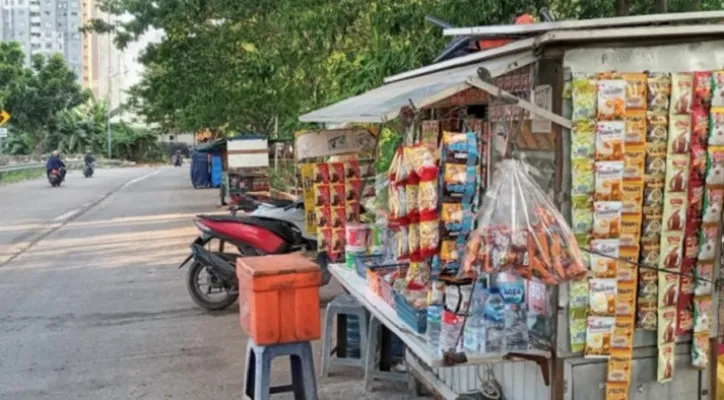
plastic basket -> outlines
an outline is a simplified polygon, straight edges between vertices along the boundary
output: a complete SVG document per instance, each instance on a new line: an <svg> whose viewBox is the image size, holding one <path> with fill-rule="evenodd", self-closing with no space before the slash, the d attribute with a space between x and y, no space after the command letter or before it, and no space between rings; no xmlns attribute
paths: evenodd
<svg viewBox="0 0 724 400"><path fill-rule="evenodd" d="M367 279L370 290L376 295L380 297L391 307L395 308L395 303L394 290L391 284L384 279L385 276L396 271L400 271L400 277L404 277L407 274L408 264L396 264L394 265L368 268L367 271L368 278Z"/></svg>
<svg viewBox="0 0 724 400"><path fill-rule="evenodd" d="M395 303L395 309L398 316L404 322L414 331L419 334L423 334L426 332L427 324L427 308L417 309L410 306L402 294L397 291L394 291Z"/></svg>

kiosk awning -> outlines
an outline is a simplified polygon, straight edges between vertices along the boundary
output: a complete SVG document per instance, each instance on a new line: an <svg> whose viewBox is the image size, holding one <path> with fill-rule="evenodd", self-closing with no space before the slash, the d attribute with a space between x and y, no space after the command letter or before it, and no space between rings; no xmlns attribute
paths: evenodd
<svg viewBox="0 0 724 400"><path fill-rule="evenodd" d="M355 122L366 123L380 123L396 118L402 106L408 105L411 100L416 107L421 108L435 103L469 88L478 86L470 84L470 79L478 77L478 68L484 68L494 78L537 61L532 51L525 51L516 54L488 60L481 62L391 83L315 111L302 115L299 119L304 122L333 123Z"/></svg>

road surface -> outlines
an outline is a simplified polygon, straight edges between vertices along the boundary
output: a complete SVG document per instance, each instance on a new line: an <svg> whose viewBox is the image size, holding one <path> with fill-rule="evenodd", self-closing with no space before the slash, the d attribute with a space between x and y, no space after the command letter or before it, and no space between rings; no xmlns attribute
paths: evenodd
<svg viewBox="0 0 724 400"><path fill-rule="evenodd" d="M190 218L199 213L217 211L218 193L214 190L192 190L188 182L188 168L164 168L100 169L92 179L71 172L63 186L53 190L43 179L0 187L0 400L49 399L222 399L241 398L244 352L247 339L239 327L236 308L214 315L203 312L190 301L184 283L185 271L174 268L188 253L188 245L196 234ZM320 381L320 398L325 399L379 399L407 398L398 394L402 388L384 384L385 388L366 395L362 389L361 374L353 369L340 371L335 378ZM274 367L275 382L288 383L288 369L281 363ZM323 299L332 297L340 289L334 285L322 292Z"/></svg>

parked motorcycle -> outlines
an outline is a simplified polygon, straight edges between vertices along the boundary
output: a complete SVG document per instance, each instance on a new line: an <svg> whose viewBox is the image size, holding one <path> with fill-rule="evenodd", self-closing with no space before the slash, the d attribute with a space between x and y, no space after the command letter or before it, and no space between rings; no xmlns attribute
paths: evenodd
<svg viewBox="0 0 724 400"><path fill-rule="evenodd" d="M83 174L85 178L91 178L94 172L94 166L91 162L91 164L85 164L83 168Z"/></svg>
<svg viewBox="0 0 724 400"><path fill-rule="evenodd" d="M60 169L52 169L48 175L48 180L52 187L59 187L63 181L63 177L62 173Z"/></svg>
<svg viewBox="0 0 724 400"><path fill-rule="evenodd" d="M195 223L201 234L191 245L192 254L180 264L179 269L192 261L186 277L187 288L192 299L199 306L210 311L215 311L225 309L236 301L239 293L235 266L237 257L284 254L300 251L316 251L316 236L304 231L305 220L303 203L296 202L284 207L268 207L260 208L248 215L198 215ZM322 269L322 285L326 285L331 278L327 268L326 255L322 254L316 259ZM238 254L224 252L226 244L236 247ZM218 251L211 251L209 245L214 240L219 242Z"/></svg>

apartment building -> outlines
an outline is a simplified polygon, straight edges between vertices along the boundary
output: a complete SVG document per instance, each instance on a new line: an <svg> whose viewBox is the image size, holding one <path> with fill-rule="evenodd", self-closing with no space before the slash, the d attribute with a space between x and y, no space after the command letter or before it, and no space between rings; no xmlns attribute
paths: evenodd
<svg viewBox="0 0 724 400"><path fill-rule="evenodd" d="M20 43L27 57L28 65L33 54L51 55L57 53L63 55L69 66L76 74L81 82L83 75L83 60L82 35L79 30L82 26L81 9L81 0L0 0L0 41L16 41Z"/></svg>

